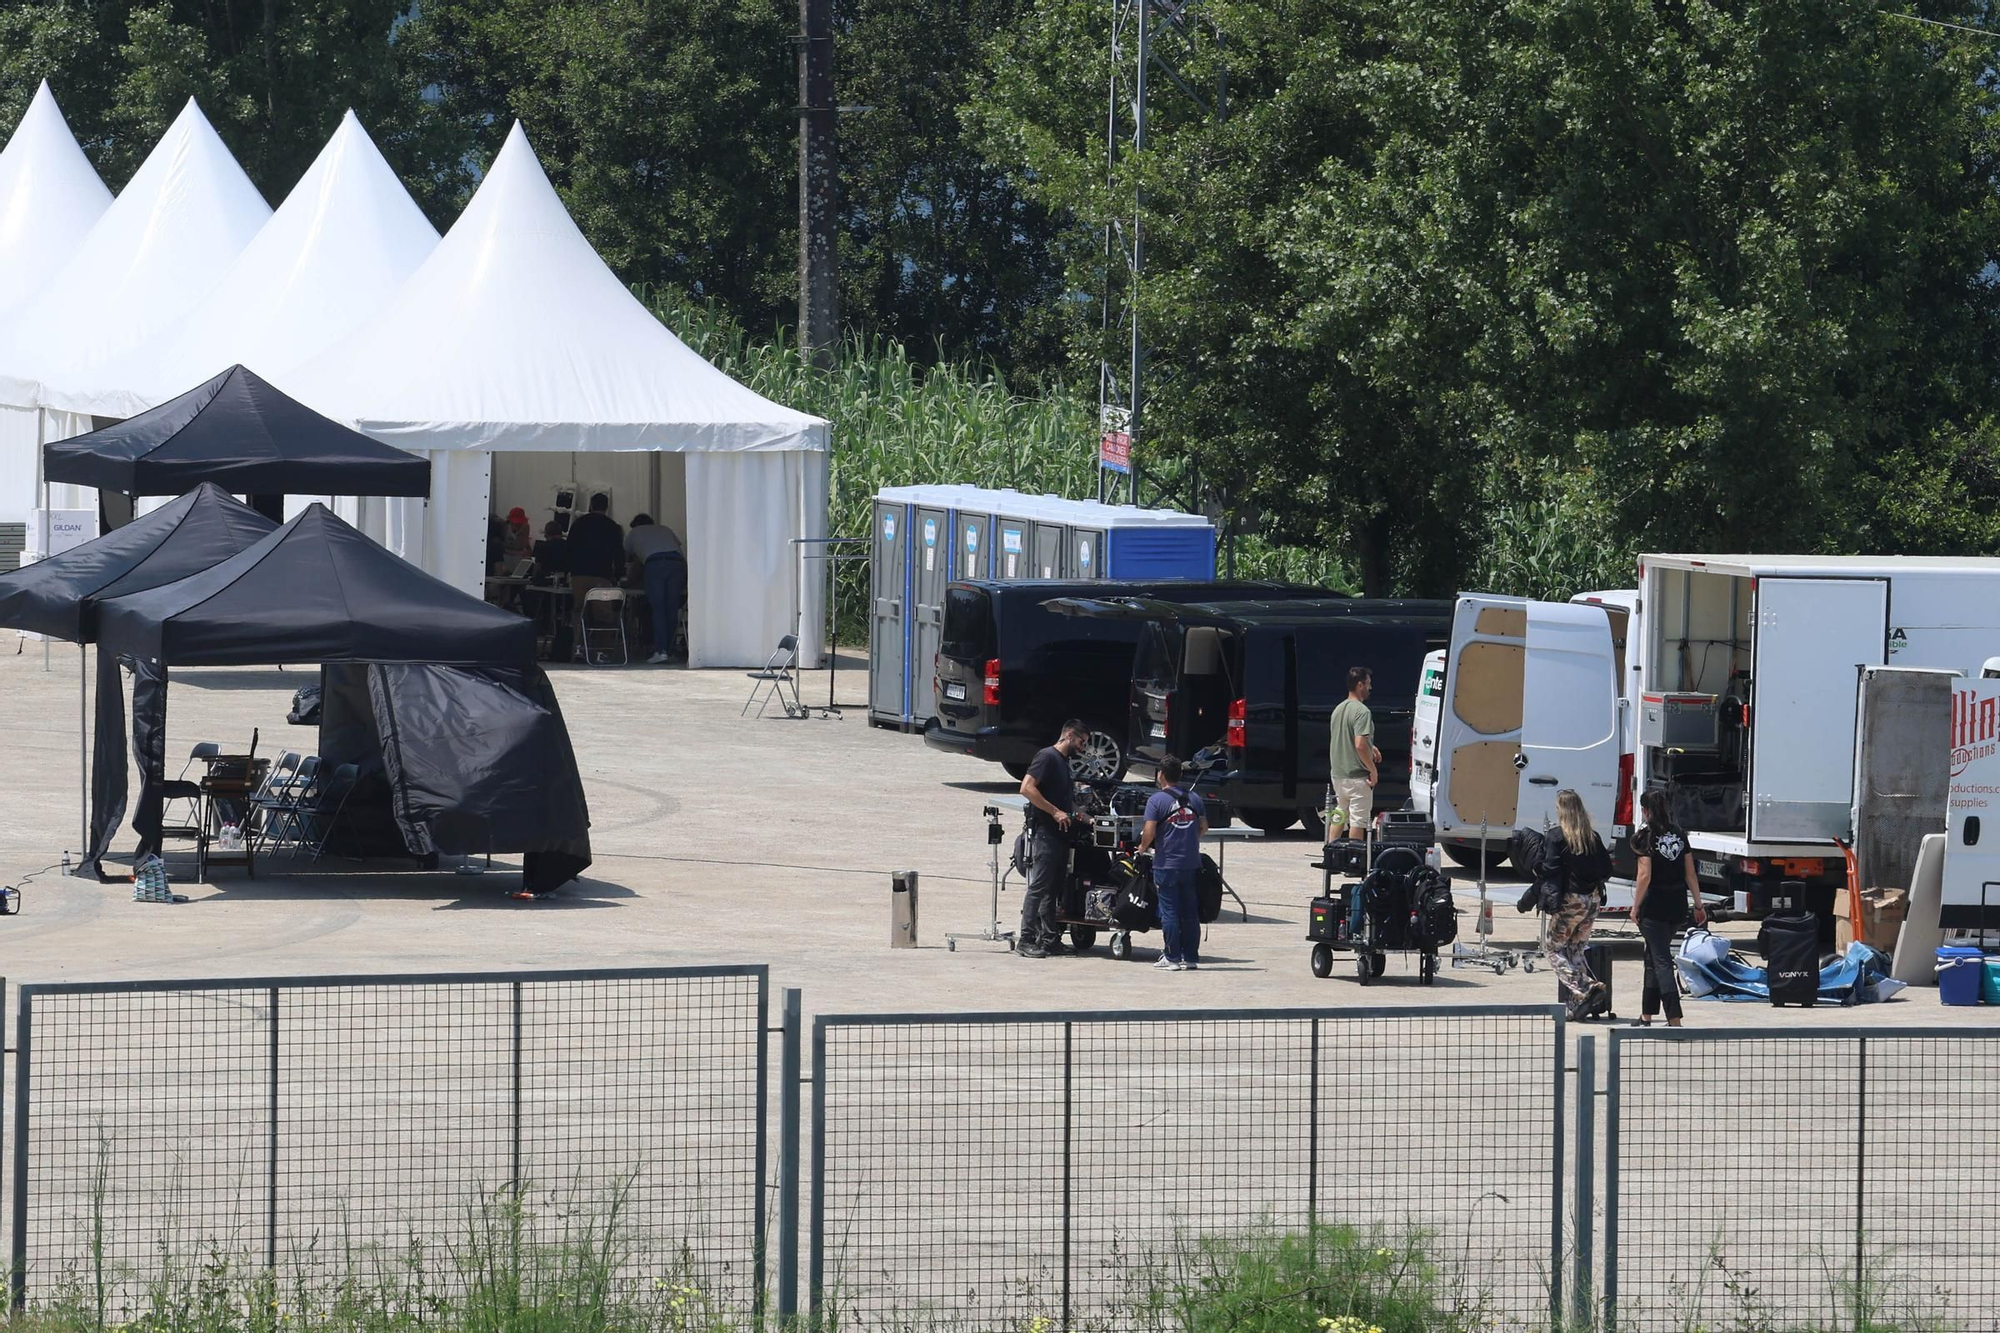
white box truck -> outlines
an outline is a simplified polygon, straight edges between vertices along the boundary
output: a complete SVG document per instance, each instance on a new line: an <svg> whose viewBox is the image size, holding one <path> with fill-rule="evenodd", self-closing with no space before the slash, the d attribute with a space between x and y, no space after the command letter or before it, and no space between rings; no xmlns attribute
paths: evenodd
<svg viewBox="0 0 2000 1333"><path fill-rule="evenodd" d="M1838 840L1852 841L1857 777L1856 733L1861 669L1879 665L1954 670L1975 677L1984 659L2000 651L2000 558L1661 554L1643 556L1639 564L1643 635L1633 654L1641 678L1634 791L1667 789L1677 820L1688 827L1704 890L1733 895L1746 910L1762 912L1782 880L1807 884L1807 905L1827 914L1847 873Z"/></svg>

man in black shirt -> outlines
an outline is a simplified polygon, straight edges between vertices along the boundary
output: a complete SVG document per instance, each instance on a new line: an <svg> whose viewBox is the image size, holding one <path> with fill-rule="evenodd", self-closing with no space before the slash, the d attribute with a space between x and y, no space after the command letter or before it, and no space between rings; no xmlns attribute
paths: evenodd
<svg viewBox="0 0 2000 1333"><path fill-rule="evenodd" d="M1075 795L1071 759L1082 751L1089 734L1081 720L1066 720L1055 744L1036 753L1019 789L1029 805L1027 817L1030 861L1016 950L1023 957L1038 958L1062 951L1056 908L1069 871L1071 847L1066 834L1072 819Z"/></svg>
<svg viewBox="0 0 2000 1333"><path fill-rule="evenodd" d="M615 585L625 565L623 528L608 516L609 497L602 492L591 497L588 513L572 522L568 536L568 550L571 594L574 606L576 643L580 656L587 641L584 636L584 611L586 596L593 589Z"/></svg>

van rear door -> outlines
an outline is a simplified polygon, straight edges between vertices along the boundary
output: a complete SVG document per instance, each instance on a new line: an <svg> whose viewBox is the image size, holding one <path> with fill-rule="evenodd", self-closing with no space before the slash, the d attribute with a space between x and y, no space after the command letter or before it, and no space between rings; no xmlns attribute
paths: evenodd
<svg viewBox="0 0 2000 1333"><path fill-rule="evenodd" d="M1884 664L1887 651L1889 590L1887 580L1766 577L1754 581L1756 620L1752 676L1749 838L1753 841L1817 841L1848 835L1853 801L1856 706L1860 667Z"/></svg>
<svg viewBox="0 0 2000 1333"><path fill-rule="evenodd" d="M1592 820L1608 833L1613 818L1618 769L1620 729L1614 649L1609 623L1600 608L1468 594L1456 601L1439 718L1434 818L1440 839L1477 839L1482 821L1494 831L1543 826L1553 819L1555 793L1569 787L1580 793Z"/></svg>

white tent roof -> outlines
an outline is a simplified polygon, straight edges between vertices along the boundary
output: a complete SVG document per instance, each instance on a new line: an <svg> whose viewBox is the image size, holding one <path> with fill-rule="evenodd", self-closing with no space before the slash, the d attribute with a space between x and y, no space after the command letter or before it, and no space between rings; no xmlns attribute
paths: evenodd
<svg viewBox="0 0 2000 1333"><path fill-rule="evenodd" d="M14 312L0 338L0 403L93 411L87 394L58 401L52 391L88 385L93 373L147 342L185 315L210 289L270 215L270 210L191 99L126 187L39 294Z"/></svg>
<svg viewBox="0 0 2000 1333"><path fill-rule="evenodd" d="M4 150L0 150L0 313L17 307L34 295L71 254L113 201L112 197L78 146L45 80L37 91Z"/></svg>
<svg viewBox="0 0 2000 1333"><path fill-rule="evenodd" d="M167 400L237 364L247 365L268 379L309 361L378 310L437 246L438 236L350 110L329 141L284 202L197 307L144 346L90 376L92 387L73 396L87 396L98 415L128 417Z"/></svg>
<svg viewBox="0 0 2000 1333"><path fill-rule="evenodd" d="M771 402L738 383L682 343L605 266L566 212L517 122L464 214L397 295L341 343L299 370L272 376L282 388L318 410L406 448L529 451L776 451L826 448L825 422Z"/></svg>

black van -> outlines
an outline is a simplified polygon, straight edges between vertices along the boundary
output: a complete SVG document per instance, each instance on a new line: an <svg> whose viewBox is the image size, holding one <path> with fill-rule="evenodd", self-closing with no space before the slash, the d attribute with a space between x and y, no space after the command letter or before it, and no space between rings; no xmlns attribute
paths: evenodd
<svg viewBox="0 0 2000 1333"><path fill-rule="evenodd" d="M1068 718L1082 718L1091 730L1089 745L1072 765L1079 776L1108 780L1124 775L1129 759L1126 742L1134 651L1147 622L1139 617L1083 617L1050 612L1046 604L1063 599L1145 598L1164 605L1200 600L1256 598L1272 604L1296 597L1339 601L1329 590L1268 582L954 581L946 592L940 652L935 667L935 716L925 729L926 745L999 763L1014 777L1022 777L1036 752L1056 740L1056 729Z"/></svg>
<svg viewBox="0 0 2000 1333"><path fill-rule="evenodd" d="M1332 711L1346 696L1345 674L1353 665L1371 668L1377 746L1382 752L1376 809L1398 809L1407 799L1414 700L1424 656L1449 642L1453 602L1444 600L1346 599L1329 602L1300 601L1170 606L1156 603L1136 654L1131 694L1129 744L1143 765L1149 753L1189 757L1202 747L1224 743L1229 764L1217 789L1244 822L1272 833L1301 821L1318 830L1329 779L1329 723Z"/></svg>

